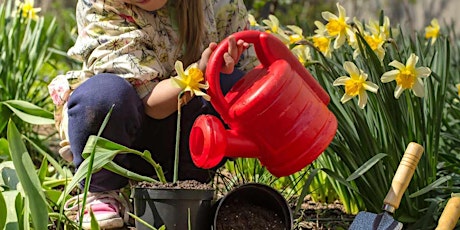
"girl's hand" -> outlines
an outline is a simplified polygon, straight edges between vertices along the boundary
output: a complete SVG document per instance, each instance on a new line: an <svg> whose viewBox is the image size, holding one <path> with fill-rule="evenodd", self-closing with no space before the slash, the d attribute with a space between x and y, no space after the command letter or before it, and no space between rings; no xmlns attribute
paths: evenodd
<svg viewBox="0 0 460 230"><path fill-rule="evenodd" d="M235 37L231 35L228 40L228 50L223 56L224 62L221 69L221 73L229 74L233 72L235 66L244 50L248 48L249 44L243 40L236 41ZM217 45L215 42L209 44L208 48L205 49L202 54L199 63L199 69L205 72L207 64L212 53L216 49Z"/></svg>
<svg viewBox="0 0 460 230"><path fill-rule="evenodd" d="M206 48L203 52L201 56L201 58L198 64L199 69L204 73L205 73L207 64L209 60L210 56L215 49L216 49L217 45L217 43L213 42L209 44L208 48Z"/></svg>
<svg viewBox="0 0 460 230"><path fill-rule="evenodd" d="M243 40L239 39L241 40L236 41L235 37L231 35L228 40L228 52L227 52L223 55L224 63L222 67L221 72L225 74L229 74L233 72L234 68L234 67L238 62L240 57L244 50L248 48L249 44Z"/></svg>

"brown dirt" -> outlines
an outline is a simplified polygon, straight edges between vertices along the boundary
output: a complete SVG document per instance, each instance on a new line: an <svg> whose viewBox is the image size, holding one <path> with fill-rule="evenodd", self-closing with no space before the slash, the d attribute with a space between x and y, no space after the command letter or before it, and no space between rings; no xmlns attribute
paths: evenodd
<svg viewBox="0 0 460 230"><path fill-rule="evenodd" d="M213 189L213 187L208 184L204 184L194 180L186 180L184 181L178 181L174 183L170 182L171 183L160 183L140 182L133 186L135 187L146 188L159 188L180 189L191 189L206 190Z"/></svg>
<svg viewBox="0 0 460 230"><path fill-rule="evenodd" d="M234 200L226 204L219 212L216 223L216 230L254 230L258 229L263 230L283 230L283 229L287 230L283 221L276 213L270 210L267 210L262 207L252 204L245 202L239 202L238 200Z"/></svg>

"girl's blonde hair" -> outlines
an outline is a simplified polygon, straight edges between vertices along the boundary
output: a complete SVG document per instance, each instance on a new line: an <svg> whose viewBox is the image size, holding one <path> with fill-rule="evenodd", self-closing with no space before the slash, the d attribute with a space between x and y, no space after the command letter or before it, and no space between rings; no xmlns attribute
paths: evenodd
<svg viewBox="0 0 460 230"><path fill-rule="evenodd" d="M175 7L176 5L176 12L180 37L179 42L178 51L180 52L182 47L185 47L185 51L182 57L182 61L186 67L187 66L196 61L200 59L203 50L202 43L203 38L205 35L204 20L202 4L202 0L176 0Z"/></svg>

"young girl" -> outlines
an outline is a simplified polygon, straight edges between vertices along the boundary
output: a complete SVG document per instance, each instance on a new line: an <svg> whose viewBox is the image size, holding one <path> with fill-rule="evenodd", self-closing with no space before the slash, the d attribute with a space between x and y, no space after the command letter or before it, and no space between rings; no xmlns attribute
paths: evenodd
<svg viewBox="0 0 460 230"><path fill-rule="evenodd" d="M245 29L248 25L246 9L243 0L78 0L76 11L79 35L74 46L68 51L69 55L83 62L83 69L55 77L49 87L50 93L56 106L55 118L57 127L62 139L59 153L65 159L71 161L78 167L83 161L81 154L89 136L97 134L103 120L111 107L115 104L111 117L101 136L119 144L142 151L149 150L155 160L161 164L168 180L172 179L177 110L177 96L181 90L173 85L170 78L175 76L174 65L177 60L183 61L185 67L198 62L200 70L204 72L209 57L218 42L234 33ZM127 209L118 195L117 191L128 184L128 179L104 169L92 175L85 214L82 222L85 229L90 229L89 207L91 207L101 228L105 229L122 227L127 220ZM193 122L198 115L213 112L211 108L199 98L185 94L187 104L183 106L182 113L180 153L179 180L191 179L209 183L214 174L210 171L198 168L192 162L188 148L188 137ZM228 89L247 71L257 65L257 58L247 52L248 44L241 40L237 41L233 37L229 41L229 51L223 56L224 62L222 69L222 87ZM115 163L137 173L150 176L154 175L154 169L141 158L130 154L121 154L114 159ZM81 197L77 196L69 201L77 203ZM78 210L78 206L71 207L66 204L68 210ZM233 68L238 64L239 70Z"/></svg>

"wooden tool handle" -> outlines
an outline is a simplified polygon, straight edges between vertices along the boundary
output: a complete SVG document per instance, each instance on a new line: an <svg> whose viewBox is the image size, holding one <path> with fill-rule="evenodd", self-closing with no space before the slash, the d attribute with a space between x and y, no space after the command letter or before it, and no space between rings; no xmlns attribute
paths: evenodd
<svg viewBox="0 0 460 230"><path fill-rule="evenodd" d="M456 225L460 217L460 197L455 197L450 198L444 209L438 222L438 226L437 226L436 230L453 230Z"/></svg>
<svg viewBox="0 0 460 230"><path fill-rule="evenodd" d="M419 161L423 153L424 149L421 145L411 141L408 145L399 165L392 181L391 187L384 200L384 204L391 207L391 210L386 209L387 211L392 212L399 207L401 199L410 182Z"/></svg>

